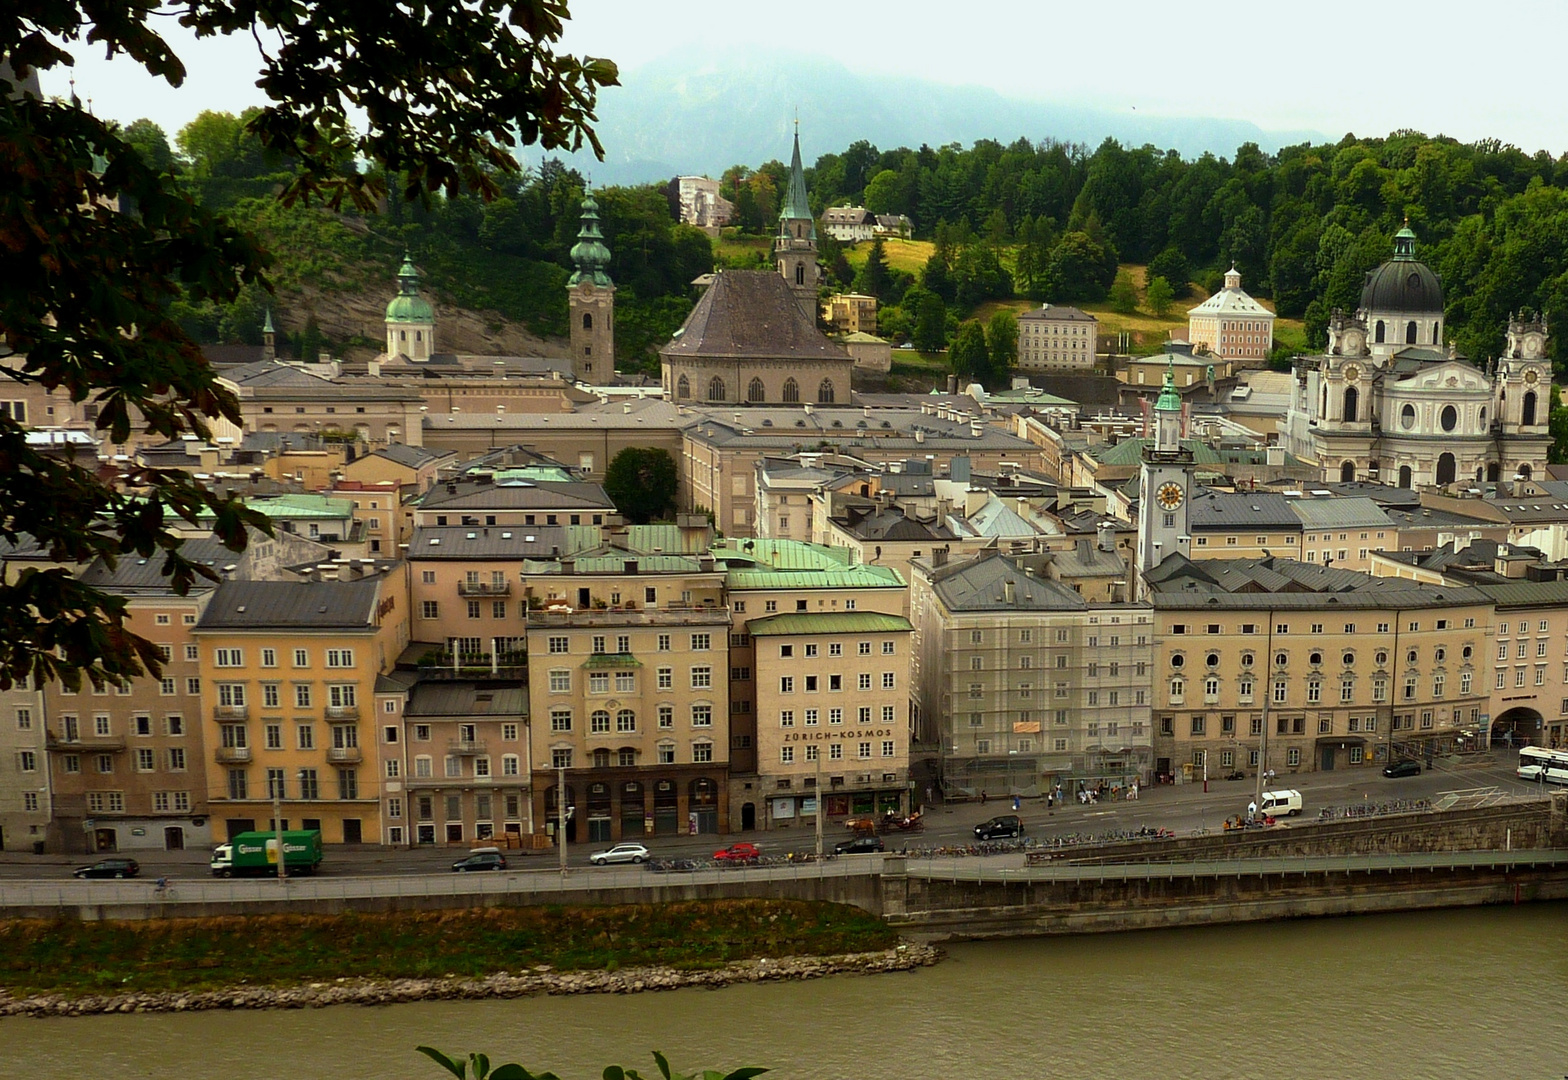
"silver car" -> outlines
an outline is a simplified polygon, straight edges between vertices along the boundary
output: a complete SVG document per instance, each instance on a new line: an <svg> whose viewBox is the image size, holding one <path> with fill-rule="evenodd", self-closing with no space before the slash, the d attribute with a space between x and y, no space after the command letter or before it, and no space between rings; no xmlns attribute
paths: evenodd
<svg viewBox="0 0 1568 1080"><path fill-rule="evenodd" d="M644 845L634 842L620 843L605 851L593 853L590 857L590 862L597 867L613 863L630 863L641 864L649 858L650 852Z"/></svg>

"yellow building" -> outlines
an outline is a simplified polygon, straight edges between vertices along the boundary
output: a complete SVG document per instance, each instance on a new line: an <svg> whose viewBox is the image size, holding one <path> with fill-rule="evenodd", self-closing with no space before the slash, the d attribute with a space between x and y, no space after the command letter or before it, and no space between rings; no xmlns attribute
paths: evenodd
<svg viewBox="0 0 1568 1080"><path fill-rule="evenodd" d="M1285 560L1188 560L1170 556L1150 573L1155 620L1153 677L1156 771L1193 780L1264 768L1280 774L1362 767L1398 758L1448 752L1475 731L1487 709L1493 599L1477 588L1433 587Z"/></svg>
<svg viewBox="0 0 1568 1080"><path fill-rule="evenodd" d="M377 678L391 670L408 640L408 598L404 563L377 563L373 572L347 580L288 582L227 582L220 586L191 634L198 647L207 753L205 772L215 837L272 826L274 798L279 798L286 828L320 828L327 843L374 842L384 835L381 816L400 824L406 808L393 796L382 804L380 745L370 708L376 700Z"/></svg>

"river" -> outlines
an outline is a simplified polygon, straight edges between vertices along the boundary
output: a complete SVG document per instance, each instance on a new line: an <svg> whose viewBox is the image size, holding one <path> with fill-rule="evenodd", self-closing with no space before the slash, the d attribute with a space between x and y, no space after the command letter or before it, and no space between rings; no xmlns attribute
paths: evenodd
<svg viewBox="0 0 1568 1080"><path fill-rule="evenodd" d="M455 1051L478 1050L571 1080L596 1080L605 1064L618 1063L656 1076L648 1050L663 1049L677 1070L766 1064L780 1080L980 1080L1299 1077L1326 1080L1417 1078L1559 1078L1568 1073L1568 904L1557 903L1097 936L957 945L944 963L915 973L623 996L589 996L245 1013L223 1012L0 1021L0 1059L8 1076L90 1076L98 1080L186 1080L439 1080L447 1074L412 1051L421 1042Z"/></svg>

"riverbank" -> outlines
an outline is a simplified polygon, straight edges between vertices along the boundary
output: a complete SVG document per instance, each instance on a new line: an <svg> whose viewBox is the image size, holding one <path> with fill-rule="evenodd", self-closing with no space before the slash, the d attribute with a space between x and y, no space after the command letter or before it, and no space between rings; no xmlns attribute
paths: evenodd
<svg viewBox="0 0 1568 1080"><path fill-rule="evenodd" d="M540 993L609 993L776 978L803 978L840 971L895 969L911 956L894 931L868 912L844 905L785 900L733 899L638 905L551 906L373 914L289 915L124 922L14 920L0 924L0 1015L217 1008L306 1007L350 1001L372 1004L425 998L511 996Z"/></svg>
<svg viewBox="0 0 1568 1080"><path fill-rule="evenodd" d="M424 1001L492 999L552 995L639 993L695 987L720 988L737 984L803 980L843 974L869 975L912 970L937 963L942 953L927 945L901 944L889 949L836 956L764 958L734 962L715 969L695 971L663 967L640 967L616 971L498 973L482 978L401 979L397 980L345 979L294 987L255 987L239 985L202 992L121 993L74 996L43 994L15 997L0 990L0 1017L49 1017L128 1013L179 1012L246 1009L306 1009L348 1004L372 1006Z"/></svg>

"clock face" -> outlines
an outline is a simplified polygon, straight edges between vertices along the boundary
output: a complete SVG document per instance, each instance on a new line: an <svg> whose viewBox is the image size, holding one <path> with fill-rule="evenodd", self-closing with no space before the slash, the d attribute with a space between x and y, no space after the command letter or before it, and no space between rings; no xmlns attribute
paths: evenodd
<svg viewBox="0 0 1568 1080"><path fill-rule="evenodd" d="M1358 366L1350 363L1343 368L1343 373L1344 377L1347 382L1356 382L1360 376L1360 370Z"/></svg>
<svg viewBox="0 0 1568 1080"><path fill-rule="evenodd" d="M1539 373L1534 369L1529 369L1525 371L1523 378L1526 384L1533 385L1537 383L1539 379Z"/></svg>
<svg viewBox="0 0 1568 1080"><path fill-rule="evenodd" d="M1172 482L1161 485L1156 493L1156 499L1161 507L1168 511L1172 511L1180 507L1184 500L1184 491L1179 484Z"/></svg>

